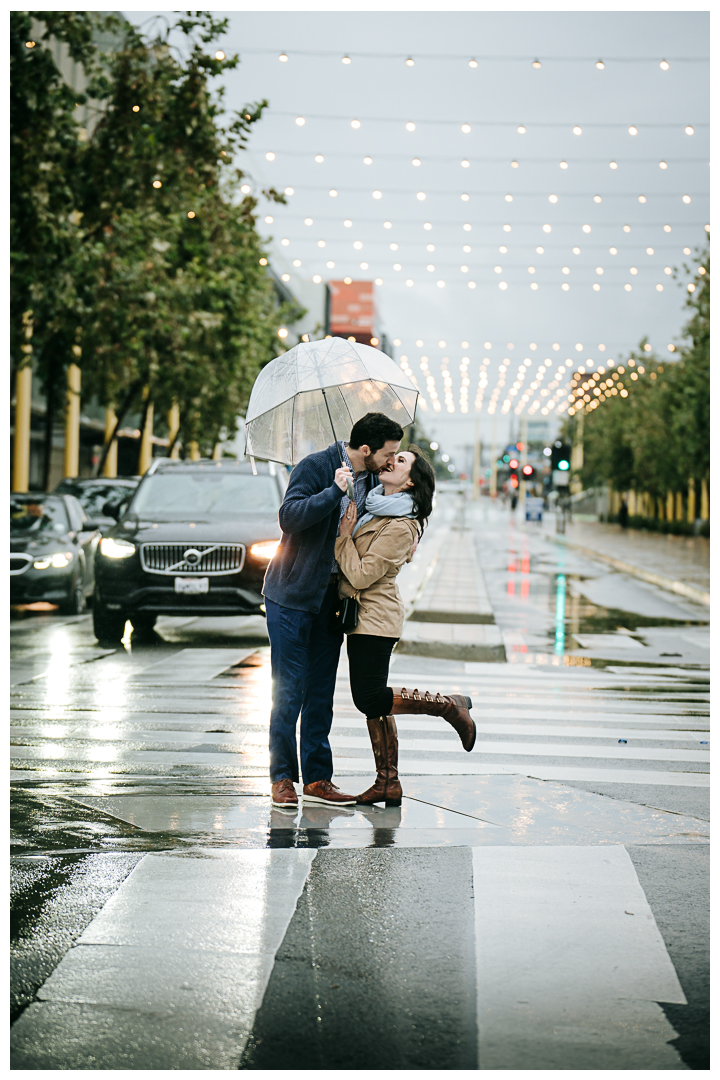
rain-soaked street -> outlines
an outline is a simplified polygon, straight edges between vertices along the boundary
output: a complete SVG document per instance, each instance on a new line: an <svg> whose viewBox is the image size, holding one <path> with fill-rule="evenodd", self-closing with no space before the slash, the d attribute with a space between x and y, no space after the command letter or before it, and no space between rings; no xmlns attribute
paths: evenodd
<svg viewBox="0 0 720 1080"><path fill-rule="evenodd" d="M400 576L401 592L417 613L391 662L393 684L472 695L479 740L469 755L442 719L399 717L400 770L406 798L398 809L306 806L294 814L271 809L268 778L269 650L263 618L166 618L142 638L128 624L121 648L98 646L90 617L18 611L12 620L12 1001L14 1069L709 1069L707 934L709 809L708 607L625 573L554 536L554 520L528 525L508 509L445 494L415 561ZM331 739L338 782L344 791L361 791L374 771L364 719L353 707L343 653ZM454 542L477 569L477 614L457 614L471 584L444 585L449 610L430 622L421 604ZM467 634L443 659L423 644L430 625Z"/></svg>

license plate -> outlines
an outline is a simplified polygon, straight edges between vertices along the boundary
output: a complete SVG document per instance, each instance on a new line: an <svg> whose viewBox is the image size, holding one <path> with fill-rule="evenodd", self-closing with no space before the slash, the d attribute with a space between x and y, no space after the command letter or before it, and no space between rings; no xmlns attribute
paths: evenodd
<svg viewBox="0 0 720 1080"><path fill-rule="evenodd" d="M195 577L176 577L174 580L175 592L185 594L201 594L208 593L209 589L209 579L206 577L193 578Z"/></svg>

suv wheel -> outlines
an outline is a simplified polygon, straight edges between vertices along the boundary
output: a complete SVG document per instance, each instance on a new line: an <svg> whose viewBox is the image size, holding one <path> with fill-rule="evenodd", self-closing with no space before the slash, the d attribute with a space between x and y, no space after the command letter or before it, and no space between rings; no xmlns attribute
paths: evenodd
<svg viewBox="0 0 720 1080"><path fill-rule="evenodd" d="M107 611L97 597L93 606L93 628L95 635L99 642L115 645L120 643L124 634L126 617L122 612Z"/></svg>
<svg viewBox="0 0 720 1080"><path fill-rule="evenodd" d="M80 574L71 587L67 600L59 605L59 612L63 615L79 615L83 612L85 605L84 586L82 576Z"/></svg>

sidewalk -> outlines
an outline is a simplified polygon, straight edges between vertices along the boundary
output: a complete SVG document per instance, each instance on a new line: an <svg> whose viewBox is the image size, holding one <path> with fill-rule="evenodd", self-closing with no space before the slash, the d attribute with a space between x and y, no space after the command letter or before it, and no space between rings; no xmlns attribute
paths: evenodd
<svg viewBox="0 0 720 1080"><path fill-rule="evenodd" d="M555 533L555 517L551 514L544 517L543 532L546 538L578 549L607 561L617 569L709 606L710 570L710 543L707 538L664 535L633 529L622 530L618 524L592 523L568 523L564 535Z"/></svg>

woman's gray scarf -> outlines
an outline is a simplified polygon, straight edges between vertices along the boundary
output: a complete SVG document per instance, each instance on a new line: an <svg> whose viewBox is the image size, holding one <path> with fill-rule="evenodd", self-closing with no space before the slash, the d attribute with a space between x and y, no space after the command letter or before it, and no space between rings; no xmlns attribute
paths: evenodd
<svg viewBox="0 0 720 1080"><path fill-rule="evenodd" d="M408 492L399 492L385 497L383 485L379 484L368 493L365 504L365 513L358 521L353 531L353 536L367 523L374 517L404 517L415 518L417 513L412 495Z"/></svg>

